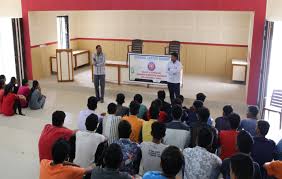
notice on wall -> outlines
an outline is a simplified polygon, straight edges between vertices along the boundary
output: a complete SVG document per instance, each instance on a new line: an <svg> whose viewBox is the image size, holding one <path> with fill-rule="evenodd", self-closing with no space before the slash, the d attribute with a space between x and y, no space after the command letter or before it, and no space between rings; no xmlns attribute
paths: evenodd
<svg viewBox="0 0 282 179"><path fill-rule="evenodd" d="M154 83L166 83L167 79L167 67L168 63L171 59L171 55L158 55L138 54L130 53L128 54L129 64L129 77L130 81L140 81Z"/></svg>

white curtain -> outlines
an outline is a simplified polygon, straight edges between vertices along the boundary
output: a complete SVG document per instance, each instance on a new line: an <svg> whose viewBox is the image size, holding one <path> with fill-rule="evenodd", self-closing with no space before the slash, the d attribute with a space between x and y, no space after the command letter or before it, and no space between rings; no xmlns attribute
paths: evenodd
<svg viewBox="0 0 282 179"><path fill-rule="evenodd" d="M15 62L14 43L13 38L12 23L11 18L0 18L0 74L4 74L6 76L8 83L10 79L10 78L14 76L16 77L16 67Z"/></svg>
<svg viewBox="0 0 282 179"><path fill-rule="evenodd" d="M58 16L57 19L57 33L58 45L58 49L68 49L69 47L69 40L68 23L68 16Z"/></svg>

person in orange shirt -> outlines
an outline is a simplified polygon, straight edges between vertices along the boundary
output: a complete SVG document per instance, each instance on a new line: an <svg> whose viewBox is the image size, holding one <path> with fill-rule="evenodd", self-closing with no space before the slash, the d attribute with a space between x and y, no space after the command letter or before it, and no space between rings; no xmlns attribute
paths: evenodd
<svg viewBox="0 0 282 179"><path fill-rule="evenodd" d="M51 160L44 159L41 161L40 168L40 179L83 179L84 175L88 174L89 172L90 174L93 169L93 165L85 169L78 166L72 163L66 161L69 157L70 150L70 146L67 141L63 140L64 139L59 139L53 146L52 151L53 161Z"/></svg>
<svg viewBox="0 0 282 179"><path fill-rule="evenodd" d="M282 177L282 161L271 161L273 162L269 162L264 164L264 168L266 169L268 175L272 177L274 177L278 179L281 179Z"/></svg>
<svg viewBox="0 0 282 179"><path fill-rule="evenodd" d="M143 141L141 140L142 132L143 120L138 118L137 115L139 112L140 104L138 102L134 101L133 100L130 104L130 115L128 116L123 117L123 120L125 120L129 122L131 124L132 128L132 132L130 136L130 140L133 142L139 143Z"/></svg>

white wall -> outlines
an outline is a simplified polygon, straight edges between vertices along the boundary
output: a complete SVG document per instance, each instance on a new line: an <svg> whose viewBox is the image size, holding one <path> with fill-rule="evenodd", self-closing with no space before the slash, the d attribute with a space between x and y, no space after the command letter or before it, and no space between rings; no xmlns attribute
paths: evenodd
<svg viewBox="0 0 282 179"><path fill-rule="evenodd" d="M22 17L22 11L21 4L21 0L3 0L1 1L0 10L0 16L11 17Z"/></svg>
<svg viewBox="0 0 282 179"><path fill-rule="evenodd" d="M268 20L275 21L282 21L282 0L268 0L267 3L267 13L266 17Z"/></svg>

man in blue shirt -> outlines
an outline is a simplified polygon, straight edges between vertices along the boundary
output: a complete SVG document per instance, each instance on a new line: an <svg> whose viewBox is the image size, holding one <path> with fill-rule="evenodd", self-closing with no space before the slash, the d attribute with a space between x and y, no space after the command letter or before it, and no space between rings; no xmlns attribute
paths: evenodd
<svg viewBox="0 0 282 179"><path fill-rule="evenodd" d="M239 130L245 130L249 132L253 137L256 136L256 132L257 120L258 120L257 116L259 112L259 110L257 106L249 106L248 109L247 115L247 119L242 120L240 126L239 125Z"/></svg>

